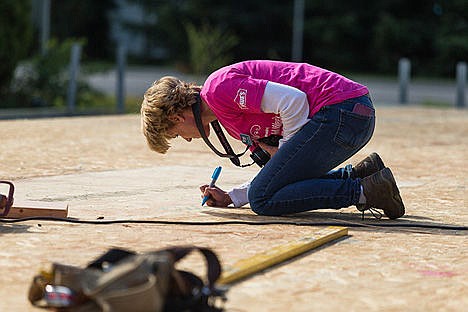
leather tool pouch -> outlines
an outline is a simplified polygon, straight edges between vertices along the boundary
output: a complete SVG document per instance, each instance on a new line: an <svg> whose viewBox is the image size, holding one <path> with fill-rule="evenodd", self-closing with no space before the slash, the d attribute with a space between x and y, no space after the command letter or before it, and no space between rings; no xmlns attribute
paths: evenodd
<svg viewBox="0 0 468 312"><path fill-rule="evenodd" d="M34 278L29 291L29 300L35 306L51 310L77 312L114 311L149 311L153 312L164 311L223 311L215 306L217 298L225 299L223 293L215 288L214 284L222 272L218 258L210 249L197 247L175 247L142 254L136 254L130 251L119 249L112 249L91 263L85 269L61 264L53 264L51 272L42 272ZM192 273L175 269L174 265L193 250L199 250L206 260L207 268L207 277L205 282L197 276Z"/></svg>

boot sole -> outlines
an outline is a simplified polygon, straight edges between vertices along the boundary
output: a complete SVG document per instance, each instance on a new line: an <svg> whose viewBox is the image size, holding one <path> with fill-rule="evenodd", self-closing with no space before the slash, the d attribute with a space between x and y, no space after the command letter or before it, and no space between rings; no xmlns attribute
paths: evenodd
<svg viewBox="0 0 468 312"><path fill-rule="evenodd" d="M385 215L390 219L397 219L405 214L405 207L395 180L390 168L386 168L381 171L384 182L388 187L390 190L391 188L392 207L386 208L383 209Z"/></svg>

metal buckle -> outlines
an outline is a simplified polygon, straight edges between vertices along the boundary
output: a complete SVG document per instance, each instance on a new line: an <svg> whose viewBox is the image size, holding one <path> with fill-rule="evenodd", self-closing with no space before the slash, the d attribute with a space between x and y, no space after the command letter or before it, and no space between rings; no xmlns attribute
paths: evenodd
<svg viewBox="0 0 468 312"><path fill-rule="evenodd" d="M0 217L4 217L4 216L8 215L9 211L13 204L14 198L13 199L14 190L14 186L12 182L6 181L0 181L1 184L5 184L9 185L8 196L6 196L2 194L0 194Z"/></svg>
<svg viewBox="0 0 468 312"><path fill-rule="evenodd" d="M73 306L76 299L75 293L69 288L64 286L52 285L45 285L44 294L44 299L48 306L48 307L59 308L64 308Z"/></svg>

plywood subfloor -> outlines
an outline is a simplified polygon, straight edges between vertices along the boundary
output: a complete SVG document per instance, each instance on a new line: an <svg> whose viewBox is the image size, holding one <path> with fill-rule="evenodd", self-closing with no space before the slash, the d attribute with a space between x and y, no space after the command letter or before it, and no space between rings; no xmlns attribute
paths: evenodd
<svg viewBox="0 0 468 312"><path fill-rule="evenodd" d="M174 220L278 220L254 215L248 208L234 209L200 208L198 186L208 182L214 167L221 164L224 168L217 185L227 188L241 183L255 175L256 168L238 169L213 155L201 141L175 141L172 150L164 156L149 152L139 131L139 117L135 115L0 121L0 178L13 180L17 188L15 200L62 203L69 203L69 216L79 218ZM398 228L350 227L348 237L234 285L228 292L227 311L461 311L468 306L468 239L466 232L421 229L410 231ZM289 225L265 225L259 226L237 225L196 226L139 224L87 225L32 221L23 223L0 225L0 311L36 311L27 301L27 292L31 279L38 270L52 261L82 266L108 248L116 246L141 252L173 245L194 244L213 248L226 265L278 245L309 235L321 227L301 227ZM378 121L373 140L350 161L355 163L372 151L377 151L395 174L407 207L406 222L468 225L467 198L468 111L417 108L377 107ZM360 216L354 208L327 210L305 213L279 220L360 222ZM202 272L201 258L193 255L180 265Z"/></svg>

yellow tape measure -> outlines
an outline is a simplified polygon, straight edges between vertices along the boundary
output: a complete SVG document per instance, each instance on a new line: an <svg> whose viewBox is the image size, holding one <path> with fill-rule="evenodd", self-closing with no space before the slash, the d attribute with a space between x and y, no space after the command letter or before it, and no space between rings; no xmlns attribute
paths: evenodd
<svg viewBox="0 0 468 312"><path fill-rule="evenodd" d="M346 227L329 226L314 233L310 236L282 245L273 248L267 251L260 253L248 258L240 260L235 263L231 266L227 266L221 277L218 279L217 284L224 285L232 283L253 274L292 258L312 249L320 246L338 238L348 235L348 228Z"/></svg>

